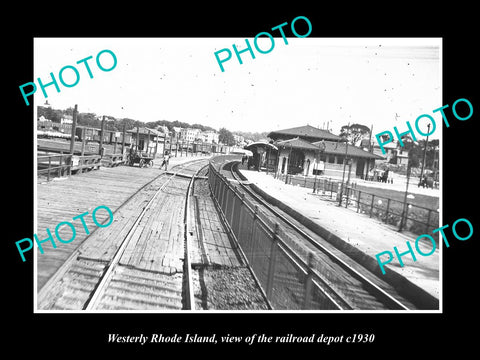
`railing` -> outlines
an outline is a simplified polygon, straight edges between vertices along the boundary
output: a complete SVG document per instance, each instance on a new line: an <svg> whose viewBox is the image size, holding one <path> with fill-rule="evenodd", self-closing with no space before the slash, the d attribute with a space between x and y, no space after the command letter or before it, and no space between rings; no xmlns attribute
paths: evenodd
<svg viewBox="0 0 480 360"><path fill-rule="evenodd" d="M115 167L125 163L125 158L126 158L123 154L119 154L117 153L115 154L104 154L102 158L102 166L113 167Z"/></svg>
<svg viewBox="0 0 480 360"><path fill-rule="evenodd" d="M50 177L55 175L55 173L58 178L66 174L71 175L71 168L70 164L72 155L68 154L58 154L56 155L41 155L37 156L37 175L46 174L47 178L47 181L50 181Z"/></svg>
<svg viewBox="0 0 480 360"><path fill-rule="evenodd" d="M101 163L102 157L99 155L79 156L75 156L75 154L72 158L72 169L71 167L72 172L75 171L80 174L86 171L95 170L93 169L98 169L101 167Z"/></svg>
<svg viewBox="0 0 480 360"><path fill-rule="evenodd" d="M50 178L55 176L60 177L66 175L70 176L73 172L82 173L86 171L100 168L101 164L101 155L79 156L68 154L57 154L53 155L37 155L37 175L41 175L46 174L48 182Z"/></svg>
<svg viewBox="0 0 480 360"><path fill-rule="evenodd" d="M337 310L343 308L335 298L338 297L331 288L313 269L313 261L317 261L312 252L308 256L308 260L304 261L288 244L293 240L286 240L287 234L280 232L277 223L272 226L270 221L256 207L221 174L210 164L208 175L210 188L216 205L231 232L248 262L258 282L261 286L269 302L274 309L314 309Z"/></svg>
<svg viewBox="0 0 480 360"><path fill-rule="evenodd" d="M437 210L413 204L407 201L406 204L402 201L376 194L372 192L357 189L355 184L352 186L344 186L343 192L342 189L342 182L338 180L333 180L329 178L312 178L301 176L284 175L280 174L276 178L289 184L296 185L308 188L312 188L314 193L323 195L328 199L339 201L338 194L342 192L342 207L355 209L357 213L361 213L366 214L370 217L378 218L387 224L395 226L399 229L406 230L418 235L431 232L431 230L439 227L439 213ZM432 236L438 240L438 232ZM403 223L402 220L402 212L403 214Z"/></svg>
<svg viewBox="0 0 480 360"><path fill-rule="evenodd" d="M382 196L350 187L345 187L343 195L342 204L345 208L355 208L357 213L363 213L382 220L386 224L398 226L399 230L404 229L416 234L431 233L432 230L439 227L439 211L409 203Z"/></svg>

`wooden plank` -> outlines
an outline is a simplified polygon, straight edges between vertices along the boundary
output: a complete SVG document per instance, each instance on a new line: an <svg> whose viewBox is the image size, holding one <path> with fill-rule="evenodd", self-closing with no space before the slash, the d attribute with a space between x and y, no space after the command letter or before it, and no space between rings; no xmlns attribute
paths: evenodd
<svg viewBox="0 0 480 360"><path fill-rule="evenodd" d="M45 242L45 253L37 256L38 286L39 290L71 253L80 246L86 237L80 220L72 221L72 218L86 211L92 212L94 208L100 205L106 205L114 212L135 192L155 177L159 175L158 171L147 171L151 169L139 169L128 167L117 167L115 168L106 168L99 172L82 174L81 176L74 176L62 181L37 184L37 230L40 240L46 237L46 227L53 231L58 223L62 221L70 221L75 225L78 235L70 244L57 243L57 249L48 248ZM88 228L92 231L96 226L91 219L91 214L85 217ZM105 251L108 241L104 241L104 246L98 246L97 251ZM119 228L113 224L108 228L110 233ZM120 229L126 230L127 225L124 221ZM99 219L104 219L107 215L99 215Z"/></svg>

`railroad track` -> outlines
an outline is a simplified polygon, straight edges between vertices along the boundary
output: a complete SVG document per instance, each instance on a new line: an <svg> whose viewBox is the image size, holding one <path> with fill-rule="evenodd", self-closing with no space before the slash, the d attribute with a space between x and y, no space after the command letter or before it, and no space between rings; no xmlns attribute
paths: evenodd
<svg viewBox="0 0 480 360"><path fill-rule="evenodd" d="M411 302L401 296L389 285L331 245L325 240L307 229L294 219L266 201L252 190L248 184L240 178L237 167L239 162L235 161L223 167L224 172L228 169L235 181L231 184L242 189L251 202L256 205L265 216L271 220L272 227L277 223L285 237L292 239L292 248L298 251L300 256L307 262L306 256L312 251L319 260L315 264L314 271L321 277L324 282L325 291L335 300L337 308L342 310L367 309L407 310L417 308ZM300 293L304 290L292 284L297 283L291 273L274 274L292 293Z"/></svg>
<svg viewBox="0 0 480 360"><path fill-rule="evenodd" d="M39 310L189 310L194 308L189 249L191 233L189 221L190 195L194 179L208 164L206 158L173 167L170 171L159 175L132 196L114 212L114 221L109 228L96 228L65 262L38 293L37 301Z"/></svg>

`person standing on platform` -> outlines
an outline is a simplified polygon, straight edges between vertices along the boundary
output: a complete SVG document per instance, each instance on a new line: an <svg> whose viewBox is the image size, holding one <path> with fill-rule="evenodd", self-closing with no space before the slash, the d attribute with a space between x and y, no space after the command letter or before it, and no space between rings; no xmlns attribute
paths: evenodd
<svg viewBox="0 0 480 360"><path fill-rule="evenodd" d="M161 169L165 164L165 171L169 170L168 169L169 159L169 155L168 151L166 151L164 157L162 164L160 167Z"/></svg>

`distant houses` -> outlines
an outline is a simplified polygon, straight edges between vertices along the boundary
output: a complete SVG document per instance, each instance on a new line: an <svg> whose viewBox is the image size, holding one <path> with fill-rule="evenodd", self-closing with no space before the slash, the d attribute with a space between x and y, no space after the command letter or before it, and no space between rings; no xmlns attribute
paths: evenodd
<svg viewBox="0 0 480 360"><path fill-rule="evenodd" d="M213 143L218 144L219 142L219 135L217 132L213 131L209 130L211 131L205 131L201 133L202 138L203 142L208 143Z"/></svg>
<svg viewBox="0 0 480 360"><path fill-rule="evenodd" d="M71 115L64 114L61 119L60 123L63 124L73 124L73 116Z"/></svg>
<svg viewBox="0 0 480 360"><path fill-rule="evenodd" d="M405 148L401 146L397 140L394 140L390 143L383 145L383 147L387 154L383 154L382 151L375 138L373 138L372 141L373 153L379 155L384 155L385 159L384 162L387 163L401 166L407 168L409 159L409 152Z"/></svg>
<svg viewBox="0 0 480 360"><path fill-rule="evenodd" d="M204 130L193 127L169 127L165 125L160 125L155 128L150 128L145 126L135 127L126 131L125 136L125 145L129 146L133 146L141 151L151 153L164 152L163 148L167 149L180 149L180 147L187 148L191 151L195 148L207 148L209 144L211 149L227 149L226 145L221 143L219 139L219 133L214 130ZM38 118L37 125L37 130L38 136L53 138L67 138L71 137L73 118L71 115L63 114L61 118L60 122L48 120L43 115ZM100 142L101 134L101 129L96 127L86 126L77 123L76 128L76 139L80 141L96 141ZM107 125L102 138L103 143L123 143L123 132L116 130L110 130ZM242 135L234 134L235 142L235 146L243 147L249 142Z"/></svg>

